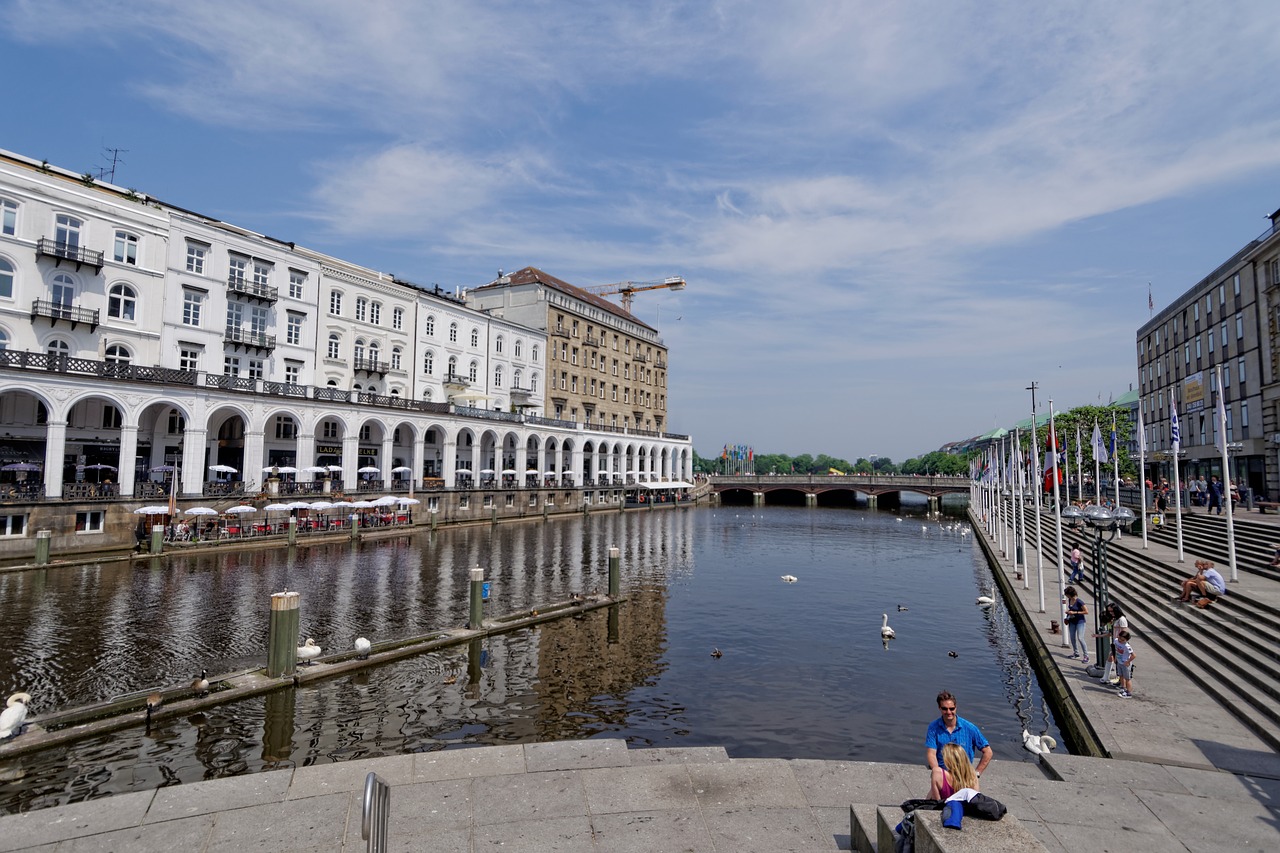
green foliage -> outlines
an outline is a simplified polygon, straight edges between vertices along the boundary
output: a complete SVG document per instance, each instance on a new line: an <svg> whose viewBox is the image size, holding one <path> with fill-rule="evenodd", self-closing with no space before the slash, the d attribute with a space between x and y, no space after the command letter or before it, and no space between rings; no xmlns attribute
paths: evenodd
<svg viewBox="0 0 1280 853"><path fill-rule="evenodd" d="M1112 420L1114 415L1120 461L1119 468L1122 477L1137 478L1137 461L1130 458L1126 445L1132 437L1132 429L1128 409L1110 405L1106 406L1081 406L1055 415L1054 424L1059 444L1066 447L1070 466L1074 469L1076 462L1077 427L1082 448L1082 459L1086 474L1091 474L1094 461L1091 439L1095 422L1098 426L1109 453ZM1042 460L1045 450L1049 427L1045 425L1037 430L1036 447ZM1113 470L1112 463L1109 459L1102 469L1103 476L1109 476Z"/></svg>
<svg viewBox="0 0 1280 853"><path fill-rule="evenodd" d="M80 180L84 185L92 187L96 183L94 175L91 172L87 172L81 175Z"/></svg>

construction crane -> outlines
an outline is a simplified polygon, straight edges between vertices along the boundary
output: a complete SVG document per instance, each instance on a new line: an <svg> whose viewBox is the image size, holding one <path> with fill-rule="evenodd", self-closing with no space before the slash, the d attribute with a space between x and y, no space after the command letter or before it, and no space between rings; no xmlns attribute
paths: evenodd
<svg viewBox="0 0 1280 853"><path fill-rule="evenodd" d="M638 292L662 289L666 289L679 291L685 289L686 283L682 276L674 276L658 281L628 281L611 284L583 288L586 292L603 296L620 294L623 308L630 313L633 295Z"/></svg>

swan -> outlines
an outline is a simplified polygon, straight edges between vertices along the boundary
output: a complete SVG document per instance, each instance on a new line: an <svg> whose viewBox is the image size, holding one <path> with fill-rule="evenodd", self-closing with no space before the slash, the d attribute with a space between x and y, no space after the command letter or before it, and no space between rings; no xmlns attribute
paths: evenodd
<svg viewBox="0 0 1280 853"><path fill-rule="evenodd" d="M1057 741L1051 736L1046 733L1038 736L1032 735L1024 728L1023 735L1024 748L1036 755L1047 754L1057 747Z"/></svg>
<svg viewBox="0 0 1280 853"><path fill-rule="evenodd" d="M207 679L207 670L202 669L200 675L190 683L190 689L196 692L202 696L207 694L211 685Z"/></svg>
<svg viewBox="0 0 1280 853"><path fill-rule="evenodd" d="M304 665L308 665L322 654L322 649L315 643L314 639L308 637L302 646L297 647L297 657Z"/></svg>
<svg viewBox="0 0 1280 853"><path fill-rule="evenodd" d="M788 574L781 576L781 580L787 583L794 583L798 581L797 577L793 575Z"/></svg>
<svg viewBox="0 0 1280 853"><path fill-rule="evenodd" d="M980 606L989 606L995 604L994 593L994 587L992 587L987 594L978 596L975 603Z"/></svg>
<svg viewBox="0 0 1280 853"><path fill-rule="evenodd" d="M888 618L887 613L882 615L883 620L882 624L881 633L882 638L889 639L896 637L893 629L888 626Z"/></svg>
<svg viewBox="0 0 1280 853"><path fill-rule="evenodd" d="M354 642L354 646L360 660L366 660L371 650L371 643L367 638L359 637Z"/></svg>
<svg viewBox="0 0 1280 853"><path fill-rule="evenodd" d="M28 704L31 700L31 696L24 692L17 692L8 697L5 710L0 713L0 739L6 739L14 737L21 733L28 713Z"/></svg>

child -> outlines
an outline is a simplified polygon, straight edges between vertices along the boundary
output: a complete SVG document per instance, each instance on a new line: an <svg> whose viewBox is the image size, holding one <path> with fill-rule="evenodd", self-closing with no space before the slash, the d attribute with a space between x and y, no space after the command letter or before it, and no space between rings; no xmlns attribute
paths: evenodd
<svg viewBox="0 0 1280 853"><path fill-rule="evenodd" d="M966 788L978 789L978 783L976 775L968 756L963 747L953 743L947 743L942 746L941 754L944 779L943 786L939 798L945 800L957 791Z"/></svg>
<svg viewBox="0 0 1280 853"><path fill-rule="evenodd" d="M1131 698L1131 679L1132 665L1136 656L1129 642L1130 634L1126 631L1121 631L1118 635L1114 653L1120 680L1120 689L1117 694L1123 698Z"/></svg>

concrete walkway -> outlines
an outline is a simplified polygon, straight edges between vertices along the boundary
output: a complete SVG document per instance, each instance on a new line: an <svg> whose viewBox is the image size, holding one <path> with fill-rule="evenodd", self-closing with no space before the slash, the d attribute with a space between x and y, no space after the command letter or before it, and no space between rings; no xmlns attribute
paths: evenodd
<svg viewBox="0 0 1280 853"><path fill-rule="evenodd" d="M853 849L850 804L894 805L923 793L927 781L922 766L830 761L732 759L718 748L630 750L622 740L600 740L482 747L281 770L130 794L0 818L0 851L308 851L362 851L360 806L365 774L373 770L392 785L390 849L397 851L543 851L805 853ZM1016 580L1017 601L1042 628L1047 649L1112 759L1050 754L1037 765L997 759L983 778L983 791L1000 800L1045 849L1063 853L1280 850L1280 758L1160 656L1141 647L1133 700L1087 676L1048 628L1057 603L1056 561L1044 560L1048 613L1040 614L1034 551L1030 552L1030 590ZM1280 581L1248 577L1241 582L1256 585L1280 602ZM974 832L955 835L957 849L967 849ZM1013 579L1013 567L1004 560L993 569Z"/></svg>

